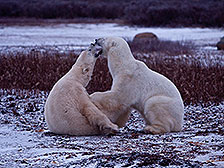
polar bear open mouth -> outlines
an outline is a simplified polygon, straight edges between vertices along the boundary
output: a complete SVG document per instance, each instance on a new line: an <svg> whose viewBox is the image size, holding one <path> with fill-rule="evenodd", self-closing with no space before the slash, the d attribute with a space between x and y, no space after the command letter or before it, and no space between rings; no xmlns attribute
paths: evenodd
<svg viewBox="0 0 224 168"><path fill-rule="evenodd" d="M96 57L99 57L103 52L103 50L101 46L95 43L91 43L91 46L94 47L95 52L94 56Z"/></svg>
<svg viewBox="0 0 224 168"><path fill-rule="evenodd" d="M96 57L98 57L102 54L103 50L101 46L97 47L98 45L96 47L96 51L94 55Z"/></svg>
<svg viewBox="0 0 224 168"><path fill-rule="evenodd" d="M103 49L101 48L97 54L98 56L102 54L103 53Z"/></svg>

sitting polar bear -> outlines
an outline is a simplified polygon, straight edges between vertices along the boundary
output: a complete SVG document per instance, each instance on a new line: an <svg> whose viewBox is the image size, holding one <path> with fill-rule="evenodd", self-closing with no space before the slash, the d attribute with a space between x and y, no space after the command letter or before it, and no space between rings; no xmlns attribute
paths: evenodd
<svg viewBox="0 0 224 168"><path fill-rule="evenodd" d="M97 40L95 44L100 46L104 49L102 54L106 56L108 60L108 67L113 79L112 87L110 91L102 92L96 92L91 95L91 99L98 108L105 113L112 122L117 124L120 127L124 126L129 116L130 111L134 108L140 112L144 118L146 123L144 130L146 133L159 134L175 131L181 131L183 123L184 105L180 93L171 81L162 75L149 69L143 62L139 61L134 58L126 41L118 37L109 37L107 38L101 38Z"/></svg>
<svg viewBox="0 0 224 168"><path fill-rule="evenodd" d="M70 71L66 74L55 84L48 97L45 106L45 110L44 114L50 131L51 131L57 134L82 135L91 135L103 133L112 133L118 131L118 126L114 124L108 119L106 115L101 112L90 100L89 96L84 87L87 86L88 82L90 81L96 60L99 54L95 54L97 53L93 45L92 45L88 51L83 51L80 55Z"/></svg>

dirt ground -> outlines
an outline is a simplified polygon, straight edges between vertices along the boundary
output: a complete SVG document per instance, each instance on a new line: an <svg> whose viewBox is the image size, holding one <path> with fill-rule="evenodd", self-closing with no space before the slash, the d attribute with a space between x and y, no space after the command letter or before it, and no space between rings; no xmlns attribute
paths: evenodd
<svg viewBox="0 0 224 168"><path fill-rule="evenodd" d="M56 135L48 131L46 123L43 114L45 100L46 102L47 92L32 92L24 91L8 93L1 89L0 100L0 167L164 167L168 166L173 167L224 167L224 102L208 106L200 105L189 105L185 106L184 128L182 132L159 135L149 135L143 133L144 122L138 112L133 111L127 124L126 127L122 128L119 133L115 135L99 136L79 136Z"/></svg>

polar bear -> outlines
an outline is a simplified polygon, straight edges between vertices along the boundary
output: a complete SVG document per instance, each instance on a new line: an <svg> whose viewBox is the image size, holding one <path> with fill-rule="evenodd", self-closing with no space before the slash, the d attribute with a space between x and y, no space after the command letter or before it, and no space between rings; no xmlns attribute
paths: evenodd
<svg viewBox="0 0 224 168"><path fill-rule="evenodd" d="M184 107L180 93L176 87L169 79L162 75L149 69L144 63L134 58L126 41L118 37L109 37L96 40L95 44L101 46L103 49L102 54L106 56L108 60L108 67L113 79L111 90L104 92L96 92L91 95L91 99L94 104L110 118L112 122L117 124L119 127L123 127L128 119L131 110L135 109L141 113L145 120L146 125L144 129L145 133L159 134L171 132L181 131L183 123Z"/></svg>
<svg viewBox="0 0 224 168"><path fill-rule="evenodd" d="M66 74L55 84L53 88L50 92L45 105L45 109L44 113L48 126L49 130L57 134L82 135L92 135L104 133L113 133L118 131L118 126L112 123L105 114L102 113L90 100L89 96L84 87L87 85L91 78L95 63L98 56L97 51L92 44L89 50L83 51L80 55L70 71Z"/></svg>

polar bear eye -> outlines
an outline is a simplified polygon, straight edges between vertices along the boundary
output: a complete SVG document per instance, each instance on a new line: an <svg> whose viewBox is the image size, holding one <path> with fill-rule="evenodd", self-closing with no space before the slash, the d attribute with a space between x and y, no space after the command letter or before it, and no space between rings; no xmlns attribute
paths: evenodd
<svg viewBox="0 0 224 168"><path fill-rule="evenodd" d="M86 74L89 70L89 68L84 68L83 70L83 74Z"/></svg>

